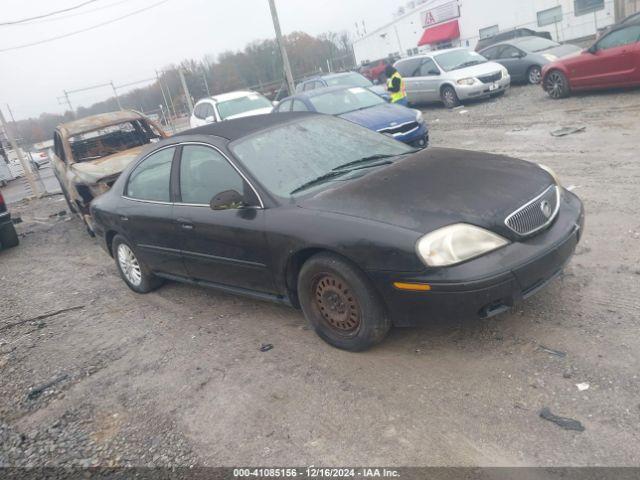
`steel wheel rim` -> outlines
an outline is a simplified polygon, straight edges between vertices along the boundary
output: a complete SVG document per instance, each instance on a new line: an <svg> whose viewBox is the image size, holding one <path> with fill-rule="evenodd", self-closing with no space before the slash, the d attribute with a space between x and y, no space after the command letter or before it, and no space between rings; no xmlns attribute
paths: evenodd
<svg viewBox="0 0 640 480"><path fill-rule="evenodd" d="M540 83L541 79L541 71L539 68L535 67L530 70L529 75L529 80L531 84L536 84Z"/></svg>
<svg viewBox="0 0 640 480"><path fill-rule="evenodd" d="M548 86L548 90L550 94L553 98L560 98L564 90L564 78L558 73L553 73L549 75Z"/></svg>
<svg viewBox="0 0 640 480"><path fill-rule="evenodd" d="M313 285L313 297L315 306L325 324L334 332L342 336L353 336L360 328L362 321L360 308L355 296L346 282L338 277L328 273L324 273L315 278Z"/></svg>
<svg viewBox="0 0 640 480"><path fill-rule="evenodd" d="M117 257L120 268L126 279L134 286L140 286L142 279L142 272L139 263L131 249L126 244L119 244L117 251Z"/></svg>
<svg viewBox="0 0 640 480"><path fill-rule="evenodd" d="M449 88L444 90L444 94L445 102L448 106L452 106L455 104L456 98L455 92L451 89Z"/></svg>

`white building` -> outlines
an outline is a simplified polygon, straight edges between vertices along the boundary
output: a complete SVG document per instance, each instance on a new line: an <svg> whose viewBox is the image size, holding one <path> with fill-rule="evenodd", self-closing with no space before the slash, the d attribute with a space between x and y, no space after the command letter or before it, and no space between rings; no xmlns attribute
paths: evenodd
<svg viewBox="0 0 640 480"><path fill-rule="evenodd" d="M408 4L409 8L387 24L358 38L353 44L357 62L361 63L389 57L409 56L428 50L460 46L474 48L479 39L499 32L521 27L550 32L555 41L568 42L593 37L598 30L610 25L636 9L640 3L634 0L415 0Z"/></svg>

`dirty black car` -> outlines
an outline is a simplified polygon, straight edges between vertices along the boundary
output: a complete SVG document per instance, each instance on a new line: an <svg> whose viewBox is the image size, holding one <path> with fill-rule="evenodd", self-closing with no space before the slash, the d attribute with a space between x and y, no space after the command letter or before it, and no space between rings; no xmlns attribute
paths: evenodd
<svg viewBox="0 0 640 480"><path fill-rule="evenodd" d="M0 250L14 247L19 244L19 239L12 220L10 213L7 208L4 198L0 191Z"/></svg>
<svg viewBox="0 0 640 480"><path fill-rule="evenodd" d="M536 292L558 274L573 253L582 233L584 215L582 204L574 194L562 188L552 171L539 165L499 155L439 148L417 151L390 138L338 118L304 113L290 113L242 119L205 126L159 142L136 159L109 191L91 204L97 234L128 286L136 292L147 293L169 278L300 307L321 338L339 348L359 352L381 341L392 326L411 326L434 319L486 318L506 310Z"/></svg>

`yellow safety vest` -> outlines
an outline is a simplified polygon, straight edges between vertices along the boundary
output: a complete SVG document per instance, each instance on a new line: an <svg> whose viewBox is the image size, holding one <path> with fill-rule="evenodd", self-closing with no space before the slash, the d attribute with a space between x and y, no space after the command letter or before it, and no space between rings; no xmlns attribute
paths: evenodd
<svg viewBox="0 0 640 480"><path fill-rule="evenodd" d="M406 96L406 89L405 82L401 75L396 71L387 81L387 89L391 89L393 85L393 78L400 78L400 90L397 92L390 92L390 99L391 103L395 103L405 98Z"/></svg>

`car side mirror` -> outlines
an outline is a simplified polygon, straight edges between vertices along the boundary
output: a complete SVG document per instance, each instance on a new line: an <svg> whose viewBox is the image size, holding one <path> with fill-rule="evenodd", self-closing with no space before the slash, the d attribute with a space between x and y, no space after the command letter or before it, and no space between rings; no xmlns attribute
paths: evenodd
<svg viewBox="0 0 640 480"><path fill-rule="evenodd" d="M276 107L279 105L279 102L275 100L271 102L273 107L275 108Z"/></svg>
<svg viewBox="0 0 640 480"><path fill-rule="evenodd" d="M205 121L208 123L214 123L215 121L215 117L213 116L209 116L205 118Z"/></svg>
<svg viewBox="0 0 640 480"><path fill-rule="evenodd" d="M440 71L438 70L430 70L428 73L428 75L438 76L441 75Z"/></svg>
<svg viewBox="0 0 640 480"><path fill-rule="evenodd" d="M594 54L598 52L597 44L595 44L593 45L585 51L585 53Z"/></svg>
<svg viewBox="0 0 640 480"><path fill-rule="evenodd" d="M222 210L237 209L242 208L245 204L244 197L238 192L234 190L227 190L217 194L211 199L210 204L210 208L213 210Z"/></svg>

